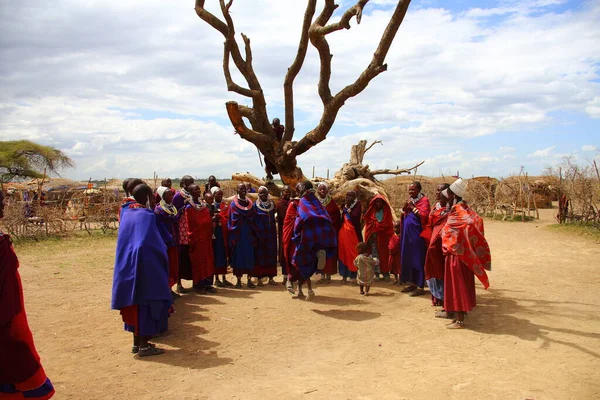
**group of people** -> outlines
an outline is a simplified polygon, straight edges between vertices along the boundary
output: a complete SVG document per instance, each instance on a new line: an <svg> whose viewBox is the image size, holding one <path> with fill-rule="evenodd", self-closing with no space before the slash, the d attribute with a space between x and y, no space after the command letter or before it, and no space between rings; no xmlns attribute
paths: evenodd
<svg viewBox="0 0 600 400"><path fill-rule="evenodd" d="M451 318L451 329L464 329L464 317L475 305L475 275L488 287L486 271L491 266L490 251L484 236L482 219L463 201L467 183L459 179L451 185L438 185L436 203L432 209L418 181L409 185L408 198L401 210L401 218L395 222L391 206L383 195L372 198L364 214L356 191L348 191L340 208L330 195L328 185L322 181L315 189L310 181L300 183L294 188L285 185L276 204L265 186L258 188L256 200L250 200L246 184L237 185L237 194L227 200L213 175L202 188L189 175L181 177L179 190L172 189L170 180L166 180L154 191L140 179L130 177L123 185L126 195L119 213L120 224L116 253L112 307L120 311L127 331L133 332L132 352L142 357L160 354L164 351L149 342L151 338L166 331L174 300L190 290L203 294L216 293L218 287L243 288L255 288L264 284L277 285L278 263L281 267L285 288L293 295L310 301L315 295L310 277L320 273L320 284L331 284L333 275L340 273L343 283L357 283L361 294L367 296L374 281L382 281L397 285L407 284L401 291L414 297L423 295L426 282L430 290L433 304L442 307L435 317ZM235 282L227 281L228 268L232 269ZM192 280L192 288L185 288L181 280Z"/></svg>

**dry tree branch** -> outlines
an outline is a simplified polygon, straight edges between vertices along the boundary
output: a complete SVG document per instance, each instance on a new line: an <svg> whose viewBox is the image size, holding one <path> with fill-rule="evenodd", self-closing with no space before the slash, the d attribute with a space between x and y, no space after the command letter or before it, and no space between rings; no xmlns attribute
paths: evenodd
<svg viewBox="0 0 600 400"><path fill-rule="evenodd" d="M407 174L411 173L411 171L415 170L425 162L426 161L423 161L410 168L402 169L380 169L371 171L371 174L374 175L389 174L398 175L406 173Z"/></svg>
<svg viewBox="0 0 600 400"><path fill-rule="evenodd" d="M252 98L260 94L259 92L244 88L233 82L231 75L229 63L230 55L230 51L229 46L227 40L224 45L223 69L227 87L228 91L232 91L244 96Z"/></svg>
<svg viewBox="0 0 600 400"><path fill-rule="evenodd" d="M288 156L297 156L302 154L325 139L333 124L340 109L348 99L362 92L372 80L381 73L387 70L387 66L384 62L385 58L408 9L411 0L400 0L397 5L387 26L381 38L377 48L369 65L353 83L348 85L338 92L335 96L331 97L329 86L331 71L331 56L324 32L334 32L334 28L326 30L320 20L328 20L327 15L331 10L331 2L327 1L324 11L314 23L309 31L311 42L318 50L321 62L321 67L319 85L319 93L324 105L324 109L321 119L316 127L305 135L289 152ZM353 8L344 14L349 19L354 15L362 15L362 7L367 2L359 1Z"/></svg>
<svg viewBox="0 0 600 400"><path fill-rule="evenodd" d="M294 111L293 86L294 81L302 66L306 56L308 46L309 34L308 34L316 8L316 0L309 0L307 6L304 17L300 39L296 56L294 60L289 68L284 80L284 96L285 118L285 127L284 136L281 145L287 141L291 141L295 130Z"/></svg>
<svg viewBox="0 0 600 400"><path fill-rule="evenodd" d="M367 147L365 149L363 153L363 155L369 150L376 144L380 144L384 145L383 144L381 140L375 140L374 142Z"/></svg>

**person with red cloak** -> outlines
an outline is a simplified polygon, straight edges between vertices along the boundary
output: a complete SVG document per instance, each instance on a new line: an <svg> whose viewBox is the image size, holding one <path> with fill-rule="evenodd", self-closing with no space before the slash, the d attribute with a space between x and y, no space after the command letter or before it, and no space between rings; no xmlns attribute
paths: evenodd
<svg viewBox="0 0 600 400"><path fill-rule="evenodd" d="M285 255L285 249L283 237L283 228L288 206L292 195L292 191L288 185L284 185L282 189L282 196L278 202L276 208L277 221L278 237L278 257L280 266L281 266L283 278L283 284L286 285L288 272L287 271Z"/></svg>
<svg viewBox="0 0 600 400"><path fill-rule="evenodd" d="M386 282L390 281L389 251L388 246L390 239L394 234L392 210L386 198L381 195L376 195L370 202L366 212L363 218L365 222L365 241L370 247L372 256L379 260L379 266L375 273L375 279L379 280L379 273L383 274L383 278Z"/></svg>
<svg viewBox="0 0 600 400"><path fill-rule="evenodd" d="M448 210L450 209L447 198L441 193L451 185L444 183L437 185L436 192L436 198L437 202L429 216L428 224L422 232L422 236L428 245L425 263L425 278L431 293L433 306L443 306L443 295L445 259L442 251L441 242L441 230L446 222ZM446 318L447 314L443 308L440 312L436 313L436 317Z"/></svg>
<svg viewBox="0 0 600 400"><path fill-rule="evenodd" d="M257 244L255 250L255 266L252 275L258 278L258 286L263 286L263 278L267 276L269 285L277 285L273 278L277 275L277 230L275 216L275 203L269 197L269 192L266 186L260 186L258 190L258 198L254 204L254 223L256 228L257 238Z"/></svg>
<svg viewBox="0 0 600 400"><path fill-rule="evenodd" d="M298 282L298 291L302 292L302 284L306 282L308 289L307 302L315 296L310 279L315 272L325 266L326 259L333 256L337 250L337 238L328 213L316 196L311 181L305 181L300 184L299 191L300 198L297 205L297 215L294 222L293 234L291 240L294 246L294 250L291 260L291 267L299 273Z"/></svg>
<svg viewBox="0 0 600 400"><path fill-rule="evenodd" d="M200 186L194 184L189 186L189 191L192 198L185 207L181 218L184 219L187 230L189 245L189 259L192 273L181 278L192 280L194 289L201 294L212 293L216 293L213 283L214 267L214 257L212 245L213 229L213 222L211 213L207 207L201 203L200 199L202 192Z"/></svg>
<svg viewBox="0 0 600 400"><path fill-rule="evenodd" d="M338 233L338 245L339 267L339 272L342 277L342 283L346 283L348 278L355 282L357 276L357 269L354 265L354 261L358 255L357 248L358 243L363 241L362 230L361 226L362 208L360 201L357 198L357 193L353 190L346 192L346 200L342 210L342 225Z"/></svg>
<svg viewBox="0 0 600 400"><path fill-rule="evenodd" d="M43 400L52 398L55 393L54 388L50 380L46 375L35 346L28 322L24 305L24 295L21 279L18 271L19 262L11 242L9 235L0 231L0 399L22 399ZM4 193L0 189L0 218L4 218Z"/></svg>
<svg viewBox="0 0 600 400"><path fill-rule="evenodd" d="M468 183L459 178L447 189L443 193L453 205L447 217L447 221L441 232L442 242L442 249L445 255L444 296L444 306L447 312L453 312L457 314L448 329L465 329L465 314L473 309L476 305L475 276L480 280L486 290L489 286L489 281L486 271L491 271L491 255L489 246L485 238L483 220L475 211L471 209L463 199Z"/></svg>
<svg viewBox="0 0 600 400"><path fill-rule="evenodd" d="M423 229L427 224L430 211L430 204L428 199L421 191L421 183L416 181L408 186L409 198L402 209L403 214L402 217L403 227L402 234L401 263L402 267L401 280L409 284L400 292L407 293L412 297L425 294L424 290L425 280L424 266L426 254L426 245L425 241L421 236Z"/></svg>
<svg viewBox="0 0 600 400"><path fill-rule="evenodd" d="M320 182L317 186L317 197L325 208L331 218L332 224L337 235L342 224L341 211L339 207L329 194L329 188L328 184L324 182ZM337 273L338 260L339 260L337 252L335 252L331 257L327 258L325 266L321 271L321 279L317 282L319 283L331 284L331 276Z"/></svg>
<svg viewBox="0 0 600 400"><path fill-rule="evenodd" d="M217 186L212 186L211 191L214 197L214 201L211 206L212 208L214 232L213 243L213 251L215 259L215 285L218 287L231 287L234 285L226 279L228 265L229 263L228 257L227 234L227 217L229 205L223 199L223 192L221 188ZM221 279L218 278L221 274Z"/></svg>

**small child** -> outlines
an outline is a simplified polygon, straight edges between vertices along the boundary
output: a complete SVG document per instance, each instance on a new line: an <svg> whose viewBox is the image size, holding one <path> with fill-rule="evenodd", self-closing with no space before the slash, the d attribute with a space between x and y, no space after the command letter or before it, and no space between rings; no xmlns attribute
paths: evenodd
<svg viewBox="0 0 600 400"><path fill-rule="evenodd" d="M395 277L395 281L391 284L396 285L400 285L400 279L401 267L400 258L401 236L402 225L400 221L396 221L393 226L395 234L391 236L389 242L388 246L389 254L388 264L390 267L391 272Z"/></svg>
<svg viewBox="0 0 600 400"><path fill-rule="evenodd" d="M369 247L367 243L363 242L359 242L356 247L358 255L354 261L354 265L358 268L358 272L357 279L360 286L360 291L361 295L368 296L371 284L373 283L375 273L375 269L379 264L378 259L371 256L369 252Z"/></svg>

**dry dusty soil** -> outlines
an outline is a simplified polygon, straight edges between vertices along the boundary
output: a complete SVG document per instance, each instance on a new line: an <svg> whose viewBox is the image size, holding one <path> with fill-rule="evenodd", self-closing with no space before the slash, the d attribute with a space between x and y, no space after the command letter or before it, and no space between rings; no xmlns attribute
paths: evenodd
<svg viewBox="0 0 600 400"><path fill-rule="evenodd" d="M377 283L370 298L360 297L358 287L340 285L339 276L331 286L316 286L317 296L312 303L292 298L281 286L252 290L221 290L214 296L187 295L176 302L176 312L170 319L170 334L156 341L168 350L165 355L139 360L130 353L130 334L123 331L118 311L110 311L110 301L115 237L38 242L18 245L28 316L45 369L57 388L56 399L446 399L600 399L600 243L547 230L549 219L530 223L486 221L486 233L492 248L491 288L486 291L478 284L478 306L468 317L468 331L445 330L446 321L433 318L434 310L428 297L410 298L387 284Z"/></svg>

